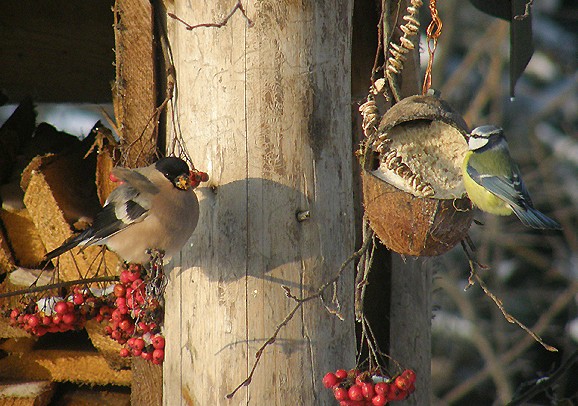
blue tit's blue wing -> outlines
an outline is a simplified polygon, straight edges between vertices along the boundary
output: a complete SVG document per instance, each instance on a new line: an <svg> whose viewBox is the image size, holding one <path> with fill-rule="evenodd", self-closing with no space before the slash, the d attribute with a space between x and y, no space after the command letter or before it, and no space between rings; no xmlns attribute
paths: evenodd
<svg viewBox="0 0 578 406"><path fill-rule="evenodd" d="M495 175L490 175L476 169L475 162L471 162L467 167L467 172L472 179L477 183L512 206L519 206L524 208L528 207L532 207L531 199L525 186L517 171Z"/></svg>
<svg viewBox="0 0 578 406"><path fill-rule="evenodd" d="M499 176L481 175L480 177L481 185L505 201L512 206L518 206L523 208L532 207L532 202L523 185L518 181L512 178Z"/></svg>
<svg viewBox="0 0 578 406"><path fill-rule="evenodd" d="M521 220L524 225L538 229L561 229L560 224L555 221L534 208L528 191L516 168L510 175L501 175L497 176L480 174L474 167L468 166L467 171L474 181L482 186L492 193L505 201L511 208L516 216Z"/></svg>

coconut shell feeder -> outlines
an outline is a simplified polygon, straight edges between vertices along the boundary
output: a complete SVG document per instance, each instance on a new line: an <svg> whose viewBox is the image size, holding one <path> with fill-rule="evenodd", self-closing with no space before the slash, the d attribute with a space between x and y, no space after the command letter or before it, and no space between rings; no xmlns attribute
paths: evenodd
<svg viewBox="0 0 578 406"><path fill-rule="evenodd" d="M416 95L403 99L388 110L381 120L376 131L365 142L362 164L363 198L366 215L374 232L388 248L401 254L413 256L436 256L447 252L466 236L473 218L472 204L466 196L460 168L467 149L466 135L468 128L462 117L444 101L434 96Z"/></svg>

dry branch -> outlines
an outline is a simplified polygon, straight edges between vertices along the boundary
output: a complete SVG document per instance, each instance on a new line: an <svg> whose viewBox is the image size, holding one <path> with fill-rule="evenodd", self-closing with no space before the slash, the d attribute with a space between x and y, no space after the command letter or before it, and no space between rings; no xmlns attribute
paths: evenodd
<svg viewBox="0 0 578 406"><path fill-rule="evenodd" d="M373 239L373 234L370 234L363 243L362 247L343 262L340 268L334 277L319 287L316 292L303 298L299 298L293 295L288 287L283 287L287 297L297 302L293 308L286 316L276 327L273 333L267 341L259 348L255 354L255 360L251 369L246 379L242 382L231 392L226 397L230 400L239 389L250 384L255 371L264 352L267 347L274 343L281 329L289 323L296 313L305 303L317 298L322 299L323 294L327 288L337 282L349 264L362 256L367 250Z"/></svg>
<svg viewBox="0 0 578 406"><path fill-rule="evenodd" d="M219 22L215 23L202 23L194 25L189 24L177 16L173 13L166 13L169 17L174 19L183 24L187 30L191 30L202 27L209 27L220 28L226 25L230 19L238 10L243 16L246 19L248 27L252 27L254 24L252 20L248 17L244 8L241 0L238 0L236 4L225 18Z"/></svg>

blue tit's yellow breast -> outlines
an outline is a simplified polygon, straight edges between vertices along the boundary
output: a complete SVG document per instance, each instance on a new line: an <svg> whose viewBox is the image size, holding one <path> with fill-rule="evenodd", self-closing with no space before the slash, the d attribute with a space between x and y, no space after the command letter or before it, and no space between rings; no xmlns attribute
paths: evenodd
<svg viewBox="0 0 578 406"><path fill-rule="evenodd" d="M462 167L462 172L465 188L469 198L473 204L483 211L497 215L508 215L512 214L512 210L508 204L501 199L473 180L469 175L467 171L467 167L472 159L476 160L475 152L469 150L466 154Z"/></svg>

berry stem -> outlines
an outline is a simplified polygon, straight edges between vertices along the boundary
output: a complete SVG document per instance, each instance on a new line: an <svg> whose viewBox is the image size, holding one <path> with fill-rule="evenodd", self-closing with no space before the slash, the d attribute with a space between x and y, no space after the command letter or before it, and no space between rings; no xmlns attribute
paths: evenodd
<svg viewBox="0 0 578 406"><path fill-rule="evenodd" d="M15 296L24 295L31 293L44 291L77 285L104 282L111 282L118 281L120 277L111 275L112 276L103 276L77 280L69 281L46 285L30 287L25 289L10 292L2 293L0 295L0 299L3 298Z"/></svg>

